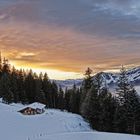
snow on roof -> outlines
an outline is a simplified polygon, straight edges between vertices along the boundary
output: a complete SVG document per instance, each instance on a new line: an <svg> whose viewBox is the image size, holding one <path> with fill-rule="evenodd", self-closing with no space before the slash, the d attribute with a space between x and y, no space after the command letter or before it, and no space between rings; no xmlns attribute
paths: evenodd
<svg viewBox="0 0 140 140"><path fill-rule="evenodd" d="M22 110L28 107L35 109L41 109L45 108L46 105L45 105L41 103L36 102L31 104L30 104L26 106L19 110Z"/></svg>

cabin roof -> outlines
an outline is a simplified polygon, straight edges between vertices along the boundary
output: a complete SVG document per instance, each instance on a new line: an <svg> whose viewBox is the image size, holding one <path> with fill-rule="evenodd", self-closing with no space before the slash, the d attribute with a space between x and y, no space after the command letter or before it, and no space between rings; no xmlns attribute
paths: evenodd
<svg viewBox="0 0 140 140"><path fill-rule="evenodd" d="M23 110L27 108L37 109L41 109L45 108L46 105L45 105L41 103L36 102L31 104L30 104L26 106L25 106L19 110Z"/></svg>
<svg viewBox="0 0 140 140"><path fill-rule="evenodd" d="M18 111L18 112L22 112L21 113L30 108L31 107L28 107L24 108ZM34 110L35 112L36 109L31 108L31 110Z"/></svg>

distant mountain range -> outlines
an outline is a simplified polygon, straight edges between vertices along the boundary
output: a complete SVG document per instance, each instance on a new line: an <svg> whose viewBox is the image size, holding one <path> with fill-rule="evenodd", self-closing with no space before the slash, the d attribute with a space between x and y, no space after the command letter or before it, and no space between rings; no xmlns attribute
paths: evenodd
<svg viewBox="0 0 140 140"><path fill-rule="evenodd" d="M116 84L119 78L119 73L114 73L100 72L102 78L103 84L104 86L105 82L109 88L117 87L116 86ZM137 87L140 86L140 67L136 67L136 68L131 69L127 71L128 80L135 86ZM74 83L77 87L80 87L82 83L83 79L69 79L67 80L56 80L56 83L62 87L63 89L67 87L68 89L69 87L69 89L73 87ZM94 79L94 76L93 77Z"/></svg>
<svg viewBox="0 0 140 140"><path fill-rule="evenodd" d="M72 88L74 84L78 87L80 87L82 84L83 79L69 79L67 80L55 80L55 81L59 87L60 85L64 90L66 88L71 89Z"/></svg>

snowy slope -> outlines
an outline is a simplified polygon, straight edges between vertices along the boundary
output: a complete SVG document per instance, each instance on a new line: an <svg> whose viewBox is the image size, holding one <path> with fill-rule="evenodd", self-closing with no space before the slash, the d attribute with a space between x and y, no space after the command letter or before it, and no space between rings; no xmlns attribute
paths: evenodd
<svg viewBox="0 0 140 140"><path fill-rule="evenodd" d="M50 135L62 133L75 132L80 132L91 131L91 130L88 124L85 122L84 121L81 116L65 112L62 112L58 110L46 110L46 112L45 113L41 115L31 116L24 116L21 114L17 112L20 107L20 105L16 106L15 104L10 105L7 105L0 103L0 139L5 140L27 140L28 138L33 139L38 138L45 135Z"/></svg>
<svg viewBox="0 0 140 140"><path fill-rule="evenodd" d="M90 128L88 124L84 121L82 117L78 115L65 112L62 112L58 110L47 109L45 113L41 115L29 116L24 116L16 111L24 105L15 105L17 104L8 105L1 103L0 104L0 139L3 140L117 140L118 138L121 140L139 140L140 136L126 135L118 134L104 133L93 131Z"/></svg>
<svg viewBox="0 0 140 140"><path fill-rule="evenodd" d="M53 135L49 135L43 138L37 139L34 140L119 140L117 139L122 140L139 140L140 138L140 136L136 136L123 134L116 134L110 133L94 132L79 132L75 133L69 133L61 134Z"/></svg>

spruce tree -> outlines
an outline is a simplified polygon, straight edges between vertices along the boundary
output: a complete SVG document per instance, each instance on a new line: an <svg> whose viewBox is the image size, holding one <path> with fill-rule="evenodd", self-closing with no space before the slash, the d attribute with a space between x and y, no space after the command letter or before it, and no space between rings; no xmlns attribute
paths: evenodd
<svg viewBox="0 0 140 140"><path fill-rule="evenodd" d="M46 101L46 105L47 107L51 107L51 102L50 98L51 90L51 82L49 80L47 73L45 73L42 78L43 79L42 82L42 89L45 95Z"/></svg>
<svg viewBox="0 0 140 140"><path fill-rule="evenodd" d="M15 68L14 66L11 71L12 71L11 74L10 78L11 86L11 91L13 94L14 101L12 102L18 103L19 101L19 96L20 92L19 94L20 91L18 89L18 83L19 85L18 81L19 83L18 78L18 72Z"/></svg>
<svg viewBox="0 0 140 140"><path fill-rule="evenodd" d="M83 81L81 89L83 89L81 91L80 104L81 108L80 106L80 113L83 109L83 107L82 107L87 95L88 91L91 89L93 82L92 76L91 76L93 71L89 68L86 69L88 70L86 70L84 75L85 75L84 81Z"/></svg>
<svg viewBox="0 0 140 140"><path fill-rule="evenodd" d="M10 75L6 73L4 73L0 80L0 91L3 98L3 102L8 103L8 104L13 102L14 100L14 95L12 91L11 90L11 86Z"/></svg>
<svg viewBox="0 0 140 140"><path fill-rule="evenodd" d="M35 89L34 76L32 70L30 70L25 79L25 91L27 96L28 102L29 103L33 103L35 100Z"/></svg>
<svg viewBox="0 0 140 140"><path fill-rule="evenodd" d="M35 76L36 78L34 80L35 87L34 85L35 91L35 100L38 102L46 104L46 99L45 94L43 90L42 83L42 78L37 76Z"/></svg>
<svg viewBox="0 0 140 140"><path fill-rule="evenodd" d="M57 99L58 95L57 97L58 93L58 88L55 82L53 81L51 84L51 91L50 95L51 105L52 108L56 108L57 103Z"/></svg>
<svg viewBox="0 0 140 140"><path fill-rule="evenodd" d="M66 110L69 111L70 111L70 101L71 95L71 91L66 88L65 91L64 97L64 101L65 105L64 105Z"/></svg>
<svg viewBox="0 0 140 140"><path fill-rule="evenodd" d="M99 99L98 95L98 91L96 85L93 85L91 89L89 90L88 95L85 100L84 103L85 101L85 108L83 105L83 112L86 119L89 120L90 123L92 127L95 127L93 128L98 130L99 121L100 109Z"/></svg>
<svg viewBox="0 0 140 140"><path fill-rule="evenodd" d="M136 129L137 123L136 123L138 119L137 115L139 111L139 103L140 105L139 97L136 92L136 91L133 86L128 80L127 77L127 73L125 68L123 67L122 67L119 80L118 83L117 94L118 92L118 105L116 109L115 118L115 130L118 132L128 133L132 133L135 134L137 130Z"/></svg>
<svg viewBox="0 0 140 140"><path fill-rule="evenodd" d="M25 82L26 74L24 70L20 69L18 73L18 87L19 95L19 99L22 104L27 104L29 102L28 99L25 89Z"/></svg>
<svg viewBox="0 0 140 140"><path fill-rule="evenodd" d="M88 67L87 70L86 69L84 76L85 74L85 80L84 78L83 86L85 90L89 90L90 89L92 85L92 80L93 82L92 77L93 76L91 76L93 71Z"/></svg>
<svg viewBox="0 0 140 140"><path fill-rule="evenodd" d="M99 109L100 112L98 113L100 113L99 118L99 122L98 126L99 126L98 130L103 131L109 132L113 132L113 127L114 115L116 107L116 101L115 99L109 91L107 87L105 87L101 89L100 92L98 99L99 98L100 111Z"/></svg>
<svg viewBox="0 0 140 140"><path fill-rule="evenodd" d="M116 86L118 86L116 90L118 95L118 99L120 104L123 104L125 100L124 99L125 95L127 95L127 93L131 92L133 89L132 85L129 83L127 76L127 72L124 66L122 66L122 69L121 67L118 83L117 81L118 85Z"/></svg>
<svg viewBox="0 0 140 140"><path fill-rule="evenodd" d="M139 104L140 106L140 101L136 91L135 90L134 88L131 92L127 93L127 95L125 95L125 101L123 105L125 109L125 112L127 119L126 123L127 122L126 132L129 133L135 134L139 131L137 131L137 126L139 126L140 124L138 121L140 120L138 114L139 110L140 112L139 106L140 108Z"/></svg>
<svg viewBox="0 0 140 140"><path fill-rule="evenodd" d="M62 88L61 87L60 85L59 90L57 100L57 108L61 109L62 111L64 108L64 93Z"/></svg>

